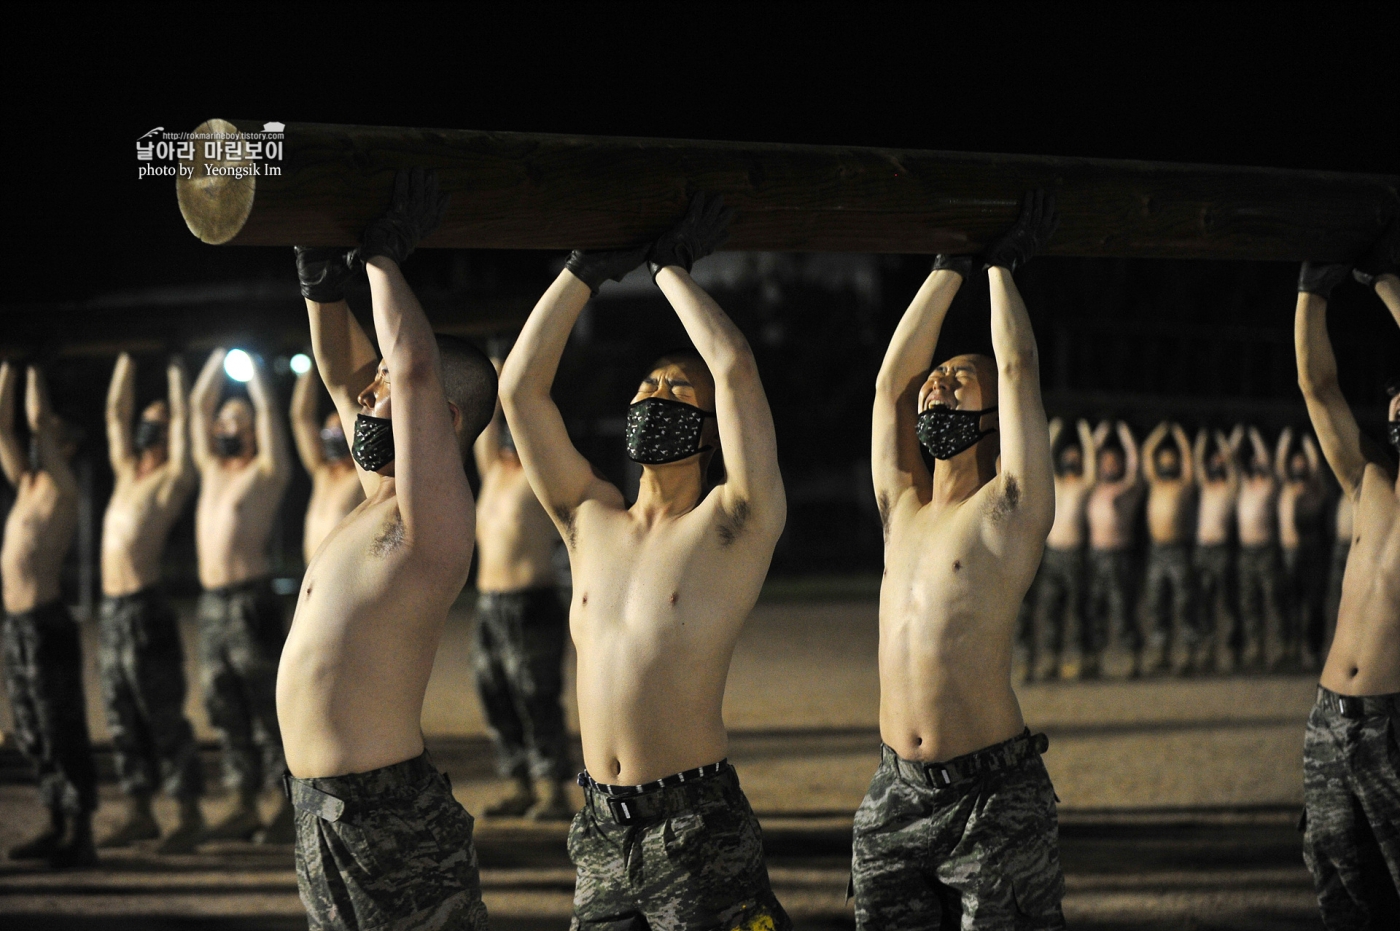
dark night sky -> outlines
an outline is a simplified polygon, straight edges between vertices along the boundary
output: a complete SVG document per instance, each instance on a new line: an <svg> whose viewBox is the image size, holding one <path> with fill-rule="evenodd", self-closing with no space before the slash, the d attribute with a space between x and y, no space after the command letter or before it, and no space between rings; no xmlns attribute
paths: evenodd
<svg viewBox="0 0 1400 931"><path fill-rule="evenodd" d="M1395 4L1345 8L1174 4L1144 12L1141 5L981 5L976 11L872 4L699 7L658 15L653 5L534 7L511 3L508 15L447 7L299 7L243 4L89 8L50 6L12 23L4 69L9 122L7 216L12 244L6 303L73 300L144 285L268 275L283 263L268 251L203 247L184 230L169 180L137 180L133 141L153 125L185 130L210 117L873 145L1392 172L1400 169L1394 103L1400 83Z"/></svg>

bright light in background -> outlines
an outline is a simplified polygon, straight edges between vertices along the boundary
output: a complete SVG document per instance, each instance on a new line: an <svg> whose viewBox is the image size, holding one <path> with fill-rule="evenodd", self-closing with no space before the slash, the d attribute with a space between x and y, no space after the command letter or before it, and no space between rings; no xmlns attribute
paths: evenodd
<svg viewBox="0 0 1400 931"><path fill-rule="evenodd" d="M226 354L224 365L225 372L230 379L244 383L250 381L253 376L254 368L252 359L247 352L241 349L233 349Z"/></svg>
<svg viewBox="0 0 1400 931"><path fill-rule="evenodd" d="M307 373L311 368L311 360L305 353L297 353L290 358L290 368L295 374L300 375Z"/></svg>

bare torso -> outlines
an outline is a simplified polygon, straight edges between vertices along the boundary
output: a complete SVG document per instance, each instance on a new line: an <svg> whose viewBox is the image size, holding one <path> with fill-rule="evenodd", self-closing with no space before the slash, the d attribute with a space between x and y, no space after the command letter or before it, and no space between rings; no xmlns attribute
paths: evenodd
<svg viewBox="0 0 1400 931"><path fill-rule="evenodd" d="M963 503L941 507L901 505L891 513L884 580L881 587L879 664L881 683L880 727L883 741L904 758L930 761L945 760L1019 735L1025 726L1010 679L1012 642L1017 611L1041 557L1040 544L1018 543L1003 534L999 553L989 546L986 525L999 521L995 500L996 483L992 481Z"/></svg>
<svg viewBox="0 0 1400 931"><path fill-rule="evenodd" d="M733 647L763 584L779 528L772 533L753 527L734 528L719 507L720 493L715 489L693 509L677 517L660 517L649 525L637 514L590 499L577 509L572 529L577 539L572 556L574 586L569 625L577 652L578 707L585 765L596 779L633 785L720 760L728 751L721 708Z"/></svg>
<svg viewBox="0 0 1400 931"><path fill-rule="evenodd" d="M1055 477L1055 518L1045 545L1056 550L1078 550L1084 545L1086 538L1086 507L1092 486L1080 476L1066 475Z"/></svg>
<svg viewBox="0 0 1400 931"><path fill-rule="evenodd" d="M270 572L267 545L282 502L286 481L260 468L255 461L217 460L201 471L201 485L196 511L196 537L199 577L204 589L216 589L265 576Z"/></svg>
<svg viewBox="0 0 1400 931"><path fill-rule="evenodd" d="M1325 500L1323 491L1317 482L1303 481L1286 481L1281 484L1277 502L1280 544L1287 549L1294 549L1305 545L1320 546L1324 538L1322 523Z"/></svg>
<svg viewBox="0 0 1400 931"><path fill-rule="evenodd" d="M1183 480L1159 479L1150 483L1147 507L1147 525L1151 542L1158 545L1184 544L1190 540L1192 527L1194 485Z"/></svg>
<svg viewBox="0 0 1400 931"><path fill-rule="evenodd" d="M1338 500L1335 516L1334 526L1335 540L1340 543L1350 546L1353 534L1354 523L1353 518L1354 510L1351 498L1343 494Z"/></svg>
<svg viewBox="0 0 1400 931"><path fill-rule="evenodd" d="M1400 500L1392 476L1375 464L1366 464L1354 511L1354 534L1344 577L1335 635L1321 678L1322 685L1336 692L1351 695L1370 695L1400 692Z"/></svg>
<svg viewBox="0 0 1400 931"><path fill-rule="evenodd" d="M1242 546L1265 546L1274 543L1277 521L1276 503L1277 497L1277 485L1273 478L1268 476L1244 476L1241 481L1236 507L1239 541Z"/></svg>
<svg viewBox="0 0 1400 931"><path fill-rule="evenodd" d="M321 543L333 529L365 499L363 488L353 464L347 459L322 463L312 475L313 488L305 516L303 546L305 563L309 565Z"/></svg>
<svg viewBox="0 0 1400 931"><path fill-rule="evenodd" d="M7 613L21 613L59 599L62 564L71 545L77 522L77 496L75 488L67 488L45 471L31 472L20 475L16 500L6 520L3 544L0 548L0 575L3 579L3 601Z"/></svg>
<svg viewBox="0 0 1400 931"><path fill-rule="evenodd" d="M404 541L404 530L395 496L380 494L363 503L327 536L305 573L294 619L283 648L277 679L277 704L288 766L298 779L369 771L422 754L421 714L423 699L448 610L465 582L470 543L462 554L417 554ZM446 579L433 562L443 557L463 564Z"/></svg>
<svg viewBox="0 0 1400 931"><path fill-rule="evenodd" d="M1135 520L1142 493L1142 485L1138 483L1098 483L1091 491L1087 510L1090 547L1097 550L1114 551L1130 548L1133 544Z"/></svg>
<svg viewBox="0 0 1400 931"><path fill-rule="evenodd" d="M538 501L518 460L498 459L483 477L477 507L477 550L478 556L477 589L484 592L509 592L555 585L553 554L558 535L553 523Z"/></svg>
<svg viewBox="0 0 1400 931"><path fill-rule="evenodd" d="M139 476L134 469L119 472L104 516L101 557L102 588L105 595L120 596L134 593L157 583L161 577L161 561L170 530L179 517L191 489L176 487L177 483L166 468L159 468Z"/></svg>
<svg viewBox="0 0 1400 931"><path fill-rule="evenodd" d="M1204 546L1228 545L1235 518L1236 496L1231 481L1207 479L1200 486L1196 538L1197 544Z"/></svg>

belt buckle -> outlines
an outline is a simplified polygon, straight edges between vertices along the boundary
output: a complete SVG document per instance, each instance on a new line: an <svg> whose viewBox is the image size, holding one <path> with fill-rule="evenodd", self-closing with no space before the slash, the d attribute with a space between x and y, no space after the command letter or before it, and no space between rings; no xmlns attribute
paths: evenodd
<svg viewBox="0 0 1400 931"><path fill-rule="evenodd" d="M1339 711L1344 718L1353 719L1358 719L1364 716L1364 705L1360 700L1346 696L1338 696Z"/></svg>
<svg viewBox="0 0 1400 931"><path fill-rule="evenodd" d="M936 789L944 788L952 784L953 780L948 768L941 764L935 763L933 764L925 764L924 768L925 780L930 786ZM941 783L937 777L941 777Z"/></svg>
<svg viewBox="0 0 1400 931"><path fill-rule="evenodd" d="M635 799L627 798L617 798L610 796L603 796L614 820L619 824L625 826L630 826L637 820L638 814Z"/></svg>

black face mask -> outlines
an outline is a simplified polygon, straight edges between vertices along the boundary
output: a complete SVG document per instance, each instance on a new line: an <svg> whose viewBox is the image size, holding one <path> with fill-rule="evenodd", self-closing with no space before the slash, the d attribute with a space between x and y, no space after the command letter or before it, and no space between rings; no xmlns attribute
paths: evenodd
<svg viewBox="0 0 1400 931"><path fill-rule="evenodd" d="M133 446L138 453L157 447L164 442L166 434L166 425L160 421L148 420L143 419L138 423L133 436Z"/></svg>
<svg viewBox="0 0 1400 931"><path fill-rule="evenodd" d="M42 460L40 442L38 436L31 435L29 443L28 452L29 468L31 472L36 474L42 471Z"/></svg>
<svg viewBox="0 0 1400 931"><path fill-rule="evenodd" d="M343 430L339 428L323 428L320 433L323 455L326 461L333 462L341 460L350 455L350 451Z"/></svg>
<svg viewBox="0 0 1400 931"><path fill-rule="evenodd" d="M1389 439L1393 446L1400 451L1400 420L1388 422Z"/></svg>
<svg viewBox="0 0 1400 931"><path fill-rule="evenodd" d="M1207 464L1206 469L1206 473L1209 479L1216 481L1221 480L1226 478L1228 474L1226 467L1222 465Z"/></svg>
<svg viewBox="0 0 1400 931"><path fill-rule="evenodd" d="M357 415L354 440L351 449L351 456L360 467L370 472L376 472L394 460L395 456L391 419L375 417L361 413Z"/></svg>
<svg viewBox="0 0 1400 931"><path fill-rule="evenodd" d="M627 454L632 461L642 464L663 464L687 458L702 451L701 435L705 420L716 416L687 403L659 398L648 398L631 405L627 412L626 432Z"/></svg>
<svg viewBox="0 0 1400 931"><path fill-rule="evenodd" d="M1157 471L1159 477L1165 479L1176 479L1180 477L1181 473L1180 463L1170 465L1158 464Z"/></svg>
<svg viewBox="0 0 1400 931"><path fill-rule="evenodd" d="M919 441L935 459L947 460L972 447L984 437L995 431L980 429L981 417L998 409L993 407L977 411L966 411L940 407L932 407L919 414L916 423L916 431Z"/></svg>
<svg viewBox="0 0 1400 931"><path fill-rule="evenodd" d="M244 446L241 435L235 434L219 434L214 437L214 442L217 455L223 458L234 458L243 454Z"/></svg>

